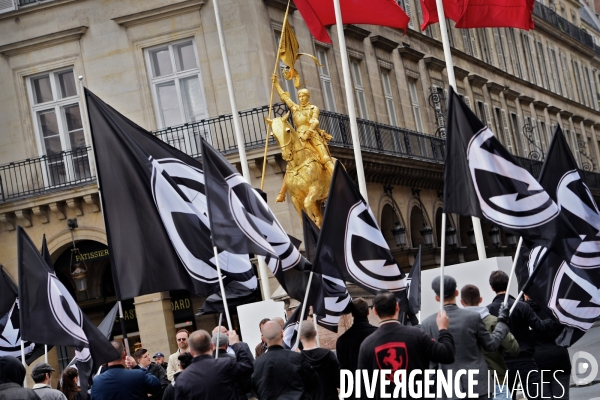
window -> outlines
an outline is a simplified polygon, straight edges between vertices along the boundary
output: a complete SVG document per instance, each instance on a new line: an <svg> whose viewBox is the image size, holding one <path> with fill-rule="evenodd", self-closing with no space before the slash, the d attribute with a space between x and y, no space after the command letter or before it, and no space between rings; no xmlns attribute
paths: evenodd
<svg viewBox="0 0 600 400"><path fill-rule="evenodd" d="M413 20L412 13L410 5L410 0L399 0L398 2L399 4L404 10L407 15L410 19L409 20L408 27L414 30L415 28Z"/></svg>
<svg viewBox="0 0 600 400"><path fill-rule="evenodd" d="M520 121L516 113L512 112L510 114L511 129L512 127L513 134L515 138L521 138L519 139L522 143L524 139L520 136L521 132L521 126ZM521 146L521 156L527 156L528 149L527 151L526 146L526 145Z"/></svg>
<svg viewBox="0 0 600 400"><path fill-rule="evenodd" d="M351 63L352 74L354 85L356 99L359 113L359 117L363 119L368 119L368 114L366 100L364 90L362 75L359 62L353 60Z"/></svg>
<svg viewBox="0 0 600 400"><path fill-rule="evenodd" d="M147 62L157 115L157 121L160 128L164 128L202 120L208 118L208 113L201 73L199 69L195 47L193 40L186 40L151 48L146 50Z"/></svg>
<svg viewBox="0 0 600 400"><path fill-rule="evenodd" d="M417 88L416 81L411 79L412 80L408 80L409 92L413 111L413 115L415 122L415 130L418 132L424 132L423 124L421 116L419 101Z"/></svg>
<svg viewBox="0 0 600 400"><path fill-rule="evenodd" d="M326 110L335 112L336 110L335 100L332 85L329 66L328 65L328 61L327 52L323 49L317 49L317 56L319 63L323 66L318 68L325 102Z"/></svg>
<svg viewBox="0 0 600 400"><path fill-rule="evenodd" d="M539 128L539 134L542 140L545 144L547 149L551 139L551 135L550 137L548 132L546 123L542 120L538 120Z"/></svg>
<svg viewBox="0 0 600 400"><path fill-rule="evenodd" d="M519 78L523 79L523 73L520 60L518 48L518 44L517 39L515 35L515 30L510 28L505 28L506 35L510 54L515 75Z"/></svg>
<svg viewBox="0 0 600 400"><path fill-rule="evenodd" d="M579 98L579 103L587 105L587 100L584 94L578 62L572 59L572 63L575 80L575 84L577 89L577 91Z"/></svg>
<svg viewBox="0 0 600 400"><path fill-rule="evenodd" d="M481 59L485 62L489 64L493 64L492 61L490 47L488 39L487 29L483 28L484 29L478 29L476 30L478 37L480 45L481 53Z"/></svg>
<svg viewBox="0 0 600 400"><path fill-rule="evenodd" d="M562 68L563 72L563 78L566 85L566 95L568 92L568 98L572 100L574 99L571 77L568 67L566 56L564 53L560 53L561 63Z"/></svg>
<svg viewBox="0 0 600 400"><path fill-rule="evenodd" d="M522 32L523 47L525 59L528 70L529 79L531 83L537 84L536 74L535 70L534 59L533 60L534 54L534 50L531 44L530 39L528 35Z"/></svg>
<svg viewBox="0 0 600 400"><path fill-rule="evenodd" d="M584 82L586 83L585 88L588 96L589 102L589 106L592 108L596 108L593 93L593 88L594 84L591 78L588 67L587 66L583 66L584 78Z"/></svg>
<svg viewBox="0 0 600 400"><path fill-rule="evenodd" d="M548 50L549 54L552 73L555 92L560 95L563 95L563 91L562 84L559 72L559 67L557 59L555 50L549 47Z"/></svg>
<svg viewBox="0 0 600 400"><path fill-rule="evenodd" d="M492 28L494 39L496 50L496 51L498 58L498 65L501 70L506 71L506 64L504 50L502 43L502 40L500 28Z"/></svg>
<svg viewBox="0 0 600 400"><path fill-rule="evenodd" d="M469 55L473 56L473 47L471 41L469 30L465 29L461 29L461 32L463 40L463 45L466 53Z"/></svg>
<svg viewBox="0 0 600 400"><path fill-rule="evenodd" d="M511 153L516 154L514 151L513 141L511 135L508 121L507 119L505 110L501 110L501 119L503 127L504 134L505 140L505 144L507 148Z"/></svg>
<svg viewBox="0 0 600 400"><path fill-rule="evenodd" d="M543 47L542 43L538 41L537 44L537 49L538 61L540 68L540 72L542 80L542 83L544 88L549 90L550 87L548 73L546 65L546 62L544 54Z"/></svg>
<svg viewBox="0 0 600 400"><path fill-rule="evenodd" d="M381 73L382 82L385 100L389 118L390 125L398 127L397 117L395 108L391 82L390 81L389 71L385 70L382 70Z"/></svg>
<svg viewBox="0 0 600 400"><path fill-rule="evenodd" d="M80 110L80 102L78 90L73 68L67 68L29 77L27 82L35 129L40 140L40 153L47 156L47 167L43 174L48 185L58 185L69 181L83 179L90 177L90 172L87 147Z"/></svg>

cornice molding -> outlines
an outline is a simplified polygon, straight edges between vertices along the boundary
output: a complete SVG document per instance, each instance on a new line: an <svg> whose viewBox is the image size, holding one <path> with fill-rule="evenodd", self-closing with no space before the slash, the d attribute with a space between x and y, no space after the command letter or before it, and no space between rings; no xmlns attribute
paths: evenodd
<svg viewBox="0 0 600 400"><path fill-rule="evenodd" d="M429 56L424 58L424 61L428 68L435 71L441 72L446 68L446 64L445 61L433 56Z"/></svg>
<svg viewBox="0 0 600 400"><path fill-rule="evenodd" d="M193 11L199 10L206 4L206 0L187 0L165 6L118 17L111 19L118 24L127 28L130 27L168 18Z"/></svg>
<svg viewBox="0 0 600 400"><path fill-rule="evenodd" d="M78 27L69 29L17 42L7 44L0 46L0 53L8 57L33 51L39 49L49 47L71 41L77 41L84 35L88 28L87 26L80 26Z"/></svg>
<svg viewBox="0 0 600 400"><path fill-rule="evenodd" d="M486 84L486 88L487 86L489 92L495 94L500 94L505 88L505 86L497 83L495 82L487 82Z"/></svg>
<svg viewBox="0 0 600 400"><path fill-rule="evenodd" d="M356 25L350 24L346 25L344 25L344 30L345 36L353 38L362 42L363 40L371 34L371 32L367 30Z"/></svg>
<svg viewBox="0 0 600 400"><path fill-rule="evenodd" d="M411 61L417 62L423 58L425 54L425 53L419 51L412 48L408 45L404 43L403 42L403 46L398 48L398 51L402 58L405 58Z"/></svg>
<svg viewBox="0 0 600 400"><path fill-rule="evenodd" d="M387 38L380 35L376 35L370 37L371 42L374 47L378 48L387 52L391 52L399 46L399 43Z"/></svg>

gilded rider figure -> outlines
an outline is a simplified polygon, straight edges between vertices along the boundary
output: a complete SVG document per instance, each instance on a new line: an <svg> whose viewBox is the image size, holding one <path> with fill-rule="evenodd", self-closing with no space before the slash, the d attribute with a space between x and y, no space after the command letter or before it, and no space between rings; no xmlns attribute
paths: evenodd
<svg viewBox="0 0 600 400"><path fill-rule="evenodd" d="M272 80L281 100L284 101L292 112L292 118L300 139L314 149L319 159L319 161L331 176L333 173L334 163L331 157L327 144L333 137L319 127L319 115L320 111L318 107L310 103L310 92L304 88L298 91L299 104L294 103L290 98L289 93L285 92L278 83L277 74L273 74Z"/></svg>

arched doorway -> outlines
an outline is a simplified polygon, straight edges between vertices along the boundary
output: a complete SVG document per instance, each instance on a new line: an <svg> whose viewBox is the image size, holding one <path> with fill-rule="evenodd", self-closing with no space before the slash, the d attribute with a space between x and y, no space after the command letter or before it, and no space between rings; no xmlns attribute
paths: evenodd
<svg viewBox="0 0 600 400"><path fill-rule="evenodd" d="M397 222L398 222L403 226L401 219L397 213L394 209L390 204L385 204L382 209L381 220L380 228L387 243L390 249L396 249L397 245L393 235L392 230Z"/></svg>
<svg viewBox="0 0 600 400"><path fill-rule="evenodd" d="M412 208L410 214L410 227L412 248L416 248L420 245L424 246L425 242L423 237L420 232L424 225L423 222L423 214L419 206L415 204Z"/></svg>

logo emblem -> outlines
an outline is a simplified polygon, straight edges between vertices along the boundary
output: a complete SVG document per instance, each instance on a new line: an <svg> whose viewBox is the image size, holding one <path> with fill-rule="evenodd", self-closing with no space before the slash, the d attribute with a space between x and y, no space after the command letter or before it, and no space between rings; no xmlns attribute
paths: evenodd
<svg viewBox="0 0 600 400"><path fill-rule="evenodd" d="M377 290L386 289L394 292L405 289L405 280L396 262L392 256L389 247L378 226L367 204L361 201L351 207L347 218L344 247L346 267L350 275L364 286Z"/></svg>
<svg viewBox="0 0 600 400"><path fill-rule="evenodd" d="M391 371L387 378L391 380L396 371L402 369L407 370L408 366L408 353L406 343L402 342L390 342L375 348L375 354L377 363L380 370L386 369Z"/></svg>
<svg viewBox="0 0 600 400"><path fill-rule="evenodd" d="M177 159L168 159L152 160L152 179L151 183L154 200L170 240L185 268L192 278L205 283L214 284L218 282L218 276L215 263L214 254L210 238L210 225L208 216L205 192L205 183L203 171L193 167ZM226 275L251 289L256 288L256 279L252 272L250 261L247 255L238 255L226 252L219 252L219 258L223 270Z"/></svg>
<svg viewBox="0 0 600 400"><path fill-rule="evenodd" d="M467 153L471 175L480 203L481 209L486 218L498 225L516 229L526 229L542 225L555 218L559 214L559 209L537 181L528 171L510 161L510 155L499 143L491 131L487 127L473 136L468 146Z"/></svg>
<svg viewBox="0 0 600 400"><path fill-rule="evenodd" d="M20 357L21 355L20 343L21 337L20 330L19 311L18 300L15 300L15 302L8 313L1 318L0 319L0 357L7 356ZM25 341L25 354L28 355L33 351L35 344Z"/></svg>
<svg viewBox="0 0 600 400"><path fill-rule="evenodd" d="M571 266L563 261L560 266L555 276L548 305L560 322L564 324L586 330L590 328L595 321L600 315L600 290L595 283L589 280L590 276L588 275L589 269L582 269Z"/></svg>
<svg viewBox="0 0 600 400"><path fill-rule="evenodd" d="M48 292L50 308L54 317L57 322L70 336L87 344L88 340L83 330L83 317L80 309L71 295L66 288L53 273L48 273Z"/></svg>
<svg viewBox="0 0 600 400"><path fill-rule="evenodd" d="M337 326L341 315L348 305L351 299L343 280L331 277L326 275L322 275L323 291L325 295L324 299L325 317L319 319L319 322L325 324L333 326L337 329ZM315 310L315 312L318 316L320 310Z"/></svg>

